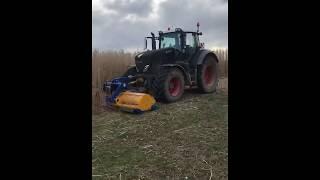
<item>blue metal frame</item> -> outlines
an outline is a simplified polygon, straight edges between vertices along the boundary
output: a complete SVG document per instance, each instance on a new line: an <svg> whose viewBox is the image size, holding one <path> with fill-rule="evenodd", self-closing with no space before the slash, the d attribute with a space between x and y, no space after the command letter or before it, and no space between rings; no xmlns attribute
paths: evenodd
<svg viewBox="0 0 320 180"><path fill-rule="evenodd" d="M115 103L116 99L119 95L123 91L128 89L128 84L130 81L131 80L127 77L119 77L121 78L116 78L111 81L112 82L108 81L105 84L104 90L105 89L110 89L111 93L111 96L107 96L106 99L106 101L108 104L112 103L111 104Z"/></svg>

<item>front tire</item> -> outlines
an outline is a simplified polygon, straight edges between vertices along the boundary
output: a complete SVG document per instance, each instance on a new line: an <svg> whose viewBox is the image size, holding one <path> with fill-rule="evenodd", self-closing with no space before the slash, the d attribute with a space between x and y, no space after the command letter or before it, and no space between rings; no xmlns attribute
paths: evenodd
<svg viewBox="0 0 320 180"><path fill-rule="evenodd" d="M184 77L181 71L176 68L162 67L161 66L159 75L153 80L152 87L154 96L158 99L167 102L174 102L180 99L184 92L184 88L185 84Z"/></svg>

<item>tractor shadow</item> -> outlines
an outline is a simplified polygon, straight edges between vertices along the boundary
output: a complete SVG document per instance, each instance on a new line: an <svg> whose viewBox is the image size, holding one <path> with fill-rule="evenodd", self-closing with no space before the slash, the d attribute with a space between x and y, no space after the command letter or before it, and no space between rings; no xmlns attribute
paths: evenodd
<svg viewBox="0 0 320 180"><path fill-rule="evenodd" d="M206 93L202 93L199 89L195 87L196 88L186 88L182 97L181 96L181 100L187 100L195 97L196 96L202 96L208 94ZM215 94L218 92L213 92L215 93L211 93L211 94Z"/></svg>
<svg viewBox="0 0 320 180"><path fill-rule="evenodd" d="M194 87L195 88L189 88L189 87L184 90L184 94L182 96L178 101L170 103L161 101L158 101L156 102L162 106L163 104L164 106L168 104L177 103L182 103L186 101L188 101L196 97L201 97L207 95L207 93L202 93L198 88ZM210 94L215 94L219 91L212 93Z"/></svg>

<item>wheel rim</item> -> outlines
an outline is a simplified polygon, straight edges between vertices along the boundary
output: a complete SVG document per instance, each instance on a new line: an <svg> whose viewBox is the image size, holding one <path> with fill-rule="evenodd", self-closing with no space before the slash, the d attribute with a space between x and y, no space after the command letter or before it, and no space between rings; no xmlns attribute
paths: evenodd
<svg viewBox="0 0 320 180"><path fill-rule="evenodd" d="M209 85L213 84L214 80L214 72L213 74L214 70L212 69L214 69L212 65L209 65L211 66L207 66L205 69L204 74L204 80L206 85Z"/></svg>
<svg viewBox="0 0 320 180"><path fill-rule="evenodd" d="M179 95L179 94L181 90L181 82L179 78L172 78L169 83L169 92L171 96L175 96Z"/></svg>

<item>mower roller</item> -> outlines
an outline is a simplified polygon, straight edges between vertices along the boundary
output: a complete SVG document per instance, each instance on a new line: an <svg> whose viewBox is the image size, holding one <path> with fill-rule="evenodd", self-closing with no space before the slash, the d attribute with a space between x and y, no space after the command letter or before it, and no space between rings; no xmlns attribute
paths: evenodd
<svg viewBox="0 0 320 180"><path fill-rule="evenodd" d="M199 23L197 23L197 31L184 31L180 28L176 28L174 31L170 31L170 27L166 32L159 31L159 36L157 37L151 32L151 37L145 37L145 51L138 53L135 57L135 65L130 67L123 75L110 81L106 81L103 88L108 95L106 98L107 105L131 112L139 113L156 109L156 100L170 103L179 100L183 95L185 87L197 87L202 93L210 93L215 92L218 82L218 59L216 55L213 51L204 48L204 44L200 43L199 36L203 34L199 30ZM151 39L152 50L147 49L147 42ZM156 48L157 40L158 42L158 50Z"/></svg>

